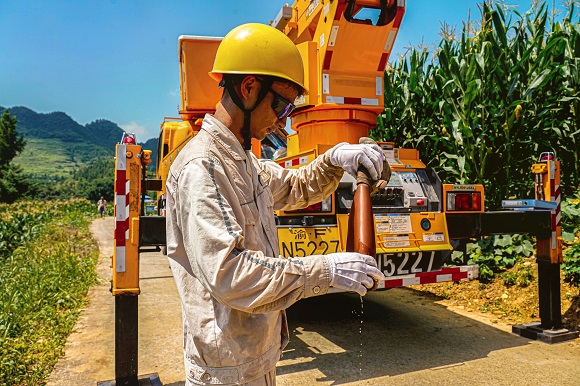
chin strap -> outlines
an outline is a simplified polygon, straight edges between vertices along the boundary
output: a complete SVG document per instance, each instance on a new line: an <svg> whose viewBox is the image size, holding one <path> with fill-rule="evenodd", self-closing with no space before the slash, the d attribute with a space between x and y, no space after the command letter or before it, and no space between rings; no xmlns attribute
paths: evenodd
<svg viewBox="0 0 580 386"><path fill-rule="evenodd" d="M244 114L244 124L242 130L243 143L244 150L251 150L251 136L250 132L251 114L260 104L267 94L268 93L273 82L271 78L267 78L262 82L262 87L258 95L257 101L251 109L246 109L243 104L241 99L235 87L235 85L232 79L228 78L227 80L223 79L219 86L225 87L232 100L240 110L242 110Z"/></svg>

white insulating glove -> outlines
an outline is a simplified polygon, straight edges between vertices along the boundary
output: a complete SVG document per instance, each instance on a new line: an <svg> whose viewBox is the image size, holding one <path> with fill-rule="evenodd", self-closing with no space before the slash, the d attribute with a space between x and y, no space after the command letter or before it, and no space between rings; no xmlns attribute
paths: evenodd
<svg viewBox="0 0 580 386"><path fill-rule="evenodd" d="M379 146L375 144L351 144L344 142L336 145L329 150L330 161L334 166L341 167L349 174L356 178L357 174L357 169L361 166L365 167L373 180L378 180L381 175L385 158L384 154Z"/></svg>
<svg viewBox="0 0 580 386"><path fill-rule="evenodd" d="M374 284L374 280L384 280L385 277L377 267L375 259L370 256L361 254L354 252L343 252L324 255L328 263L330 275L330 286L348 291L353 291L364 297L368 288L372 288Z"/></svg>

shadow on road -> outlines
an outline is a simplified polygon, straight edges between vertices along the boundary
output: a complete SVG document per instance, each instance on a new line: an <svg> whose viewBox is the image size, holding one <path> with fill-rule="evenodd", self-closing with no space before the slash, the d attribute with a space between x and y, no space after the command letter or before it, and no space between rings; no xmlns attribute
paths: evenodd
<svg viewBox="0 0 580 386"><path fill-rule="evenodd" d="M465 362L487 357L491 352L507 348L526 345L528 341L469 318L450 311L446 307L436 304L433 297L411 289L405 288L368 294L364 299L361 318L361 301L359 295L345 294L334 294L302 300L287 310L291 334L291 342L285 349L283 359L277 370L278 376L315 369L326 375L317 381L339 384L386 376L392 376L422 370L461 365Z"/></svg>

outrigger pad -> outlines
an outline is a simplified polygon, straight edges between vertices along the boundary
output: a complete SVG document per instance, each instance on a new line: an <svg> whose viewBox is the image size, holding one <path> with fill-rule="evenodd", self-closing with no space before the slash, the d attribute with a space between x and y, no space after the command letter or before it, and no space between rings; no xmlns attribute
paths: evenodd
<svg viewBox="0 0 580 386"><path fill-rule="evenodd" d="M540 322L533 322L512 326L512 333L529 339L536 340L549 344L554 344L576 339L580 336L580 332L563 328L559 329L543 329Z"/></svg>

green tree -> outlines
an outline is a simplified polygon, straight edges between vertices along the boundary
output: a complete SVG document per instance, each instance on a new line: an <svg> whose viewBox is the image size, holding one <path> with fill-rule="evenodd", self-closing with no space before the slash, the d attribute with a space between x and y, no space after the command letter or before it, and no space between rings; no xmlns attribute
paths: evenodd
<svg viewBox="0 0 580 386"><path fill-rule="evenodd" d="M10 115L5 109L0 120L0 202L11 203L27 194L32 192L32 187L27 178L23 175L20 167L11 163L14 157L21 153L25 146L26 142L22 136L18 134L16 117Z"/></svg>
<svg viewBox="0 0 580 386"><path fill-rule="evenodd" d="M21 153L25 146L26 142L22 136L18 134L16 126L17 126L17 122L16 117L10 115L9 111L5 109L0 120L0 166L5 166L9 164L15 156Z"/></svg>
<svg viewBox="0 0 580 386"><path fill-rule="evenodd" d="M113 157L99 158L88 164L81 167L73 173L73 177L77 182L77 194L82 197L92 201L96 201L103 195L107 201L112 201L114 194L115 161Z"/></svg>
<svg viewBox="0 0 580 386"><path fill-rule="evenodd" d="M71 173L71 176L54 182L49 189L45 189L46 184L40 188L39 195L40 198L63 198L78 197L85 198L91 201L97 201L102 196L108 201L112 201L114 196L114 187L115 165L113 157L96 158L91 162L80 167Z"/></svg>

